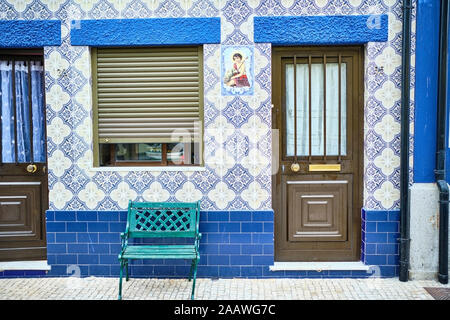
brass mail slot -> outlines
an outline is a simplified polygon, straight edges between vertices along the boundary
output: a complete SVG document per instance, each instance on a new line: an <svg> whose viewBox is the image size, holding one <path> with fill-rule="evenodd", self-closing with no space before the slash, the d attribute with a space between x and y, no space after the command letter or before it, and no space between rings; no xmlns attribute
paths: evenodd
<svg viewBox="0 0 450 320"><path fill-rule="evenodd" d="M309 171L341 171L341 164L309 164Z"/></svg>

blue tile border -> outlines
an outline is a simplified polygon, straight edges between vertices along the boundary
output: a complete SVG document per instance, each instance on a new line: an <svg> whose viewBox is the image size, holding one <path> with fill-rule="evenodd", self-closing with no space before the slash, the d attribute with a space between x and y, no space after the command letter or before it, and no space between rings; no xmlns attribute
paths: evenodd
<svg viewBox="0 0 450 320"><path fill-rule="evenodd" d="M361 44L369 42L384 42L388 40L388 16L384 14L382 15L358 15L336 16L272 16L268 17L254 16L254 39L255 43L271 43L275 45L338 45Z"/></svg>
<svg viewBox="0 0 450 320"><path fill-rule="evenodd" d="M400 236L399 230L400 216L399 210L386 211L368 210L363 208L361 213L362 221L362 232L361 255L361 260L366 264L379 266L381 274L385 276L398 276L398 264L399 250L398 239Z"/></svg>
<svg viewBox="0 0 450 320"><path fill-rule="evenodd" d="M198 45L212 43L220 43L221 37L220 33L221 29L220 18L216 17L212 18L159 18L137 19L119 19L87 20L71 21L71 46L92 46L96 47L115 46L137 46L160 45Z"/></svg>

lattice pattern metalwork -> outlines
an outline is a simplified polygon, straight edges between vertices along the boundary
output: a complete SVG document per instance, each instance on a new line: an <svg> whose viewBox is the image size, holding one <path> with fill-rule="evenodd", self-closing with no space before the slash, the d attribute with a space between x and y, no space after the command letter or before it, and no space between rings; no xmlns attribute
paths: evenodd
<svg viewBox="0 0 450 320"><path fill-rule="evenodd" d="M166 208L168 209L160 208L156 209L148 208L135 210L135 217L136 221L135 230L138 231L187 231L191 230L191 215L196 212L190 208Z"/></svg>

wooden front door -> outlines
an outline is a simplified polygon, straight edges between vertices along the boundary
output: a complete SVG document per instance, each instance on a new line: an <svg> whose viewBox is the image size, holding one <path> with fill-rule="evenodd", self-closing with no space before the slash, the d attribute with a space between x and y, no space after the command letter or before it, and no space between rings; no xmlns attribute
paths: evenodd
<svg viewBox="0 0 450 320"><path fill-rule="evenodd" d="M45 212L48 207L48 182L47 173L44 86L43 56L41 51L25 51L16 52L0 52L0 95L1 119L0 180L0 261L35 260L46 260L46 245Z"/></svg>
<svg viewBox="0 0 450 320"><path fill-rule="evenodd" d="M362 205L362 151L363 134L362 103L363 64L361 47L285 47L273 49L273 128L278 130L278 140L273 140L274 159L278 168L277 174L273 176L273 205L275 213L275 261L351 261L360 260L361 223L360 212Z"/></svg>

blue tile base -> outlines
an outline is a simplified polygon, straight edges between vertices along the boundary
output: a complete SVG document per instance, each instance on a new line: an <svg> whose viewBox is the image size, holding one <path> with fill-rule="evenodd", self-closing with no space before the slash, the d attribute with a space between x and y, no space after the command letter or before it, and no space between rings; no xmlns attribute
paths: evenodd
<svg viewBox="0 0 450 320"><path fill-rule="evenodd" d="M375 265L379 266L381 275L388 277L394 277L399 275L399 244L398 239L400 236L399 230L400 218L400 214L399 210L389 211L380 211L366 210L362 208L362 226L361 261L368 265Z"/></svg>
<svg viewBox="0 0 450 320"><path fill-rule="evenodd" d="M200 227L202 234L200 249L201 257L198 268L198 277L211 278L364 278L373 275L362 271L270 271L269 266L273 265L274 259L273 211L215 211L213 212L201 212ZM78 270L81 277L92 276L119 277L119 265L117 257L120 250L120 233L125 230L127 213L123 211L47 211L47 243L48 263L52 267L48 273L41 271L8 271L0 272L0 277L56 277L73 275L74 269ZM364 263L379 265L380 277L393 277L398 275L398 211L362 211L362 237L361 258ZM134 260L129 262L130 277L179 278L186 278L189 272L190 261L180 260Z"/></svg>

